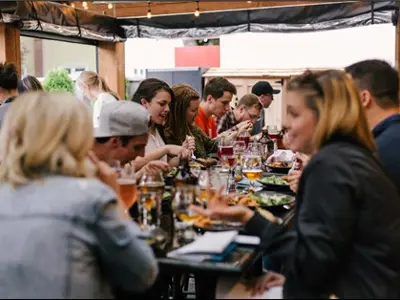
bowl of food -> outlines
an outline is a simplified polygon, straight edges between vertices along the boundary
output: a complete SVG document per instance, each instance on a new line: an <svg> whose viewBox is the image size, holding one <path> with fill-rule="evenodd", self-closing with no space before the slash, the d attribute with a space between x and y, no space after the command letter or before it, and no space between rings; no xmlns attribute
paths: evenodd
<svg viewBox="0 0 400 300"><path fill-rule="evenodd" d="M272 171L273 172L283 174L288 174L288 173L292 167L293 162L291 161L274 161L276 162L271 162L266 165L268 169Z"/></svg>

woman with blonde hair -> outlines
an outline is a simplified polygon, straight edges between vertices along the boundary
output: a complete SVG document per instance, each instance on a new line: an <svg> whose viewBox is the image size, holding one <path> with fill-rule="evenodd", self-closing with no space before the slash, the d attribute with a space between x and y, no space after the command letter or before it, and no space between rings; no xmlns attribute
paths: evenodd
<svg viewBox="0 0 400 300"><path fill-rule="evenodd" d="M106 104L120 99L117 93L111 90L105 80L100 76L96 73L91 71L85 71L81 73L76 82L77 86L82 93L86 97L90 100L93 106L93 121L94 127L98 127L98 122L102 107Z"/></svg>
<svg viewBox="0 0 400 300"><path fill-rule="evenodd" d="M0 298L111 298L111 288L130 292L141 292L150 287L157 277L157 264L150 248L140 237L140 231L125 213L125 207L117 195L116 176L106 164L98 161L90 152L93 141L93 127L89 112L85 105L69 94L51 93L26 93L16 99L11 105L0 133L0 213L1 217L0 238L3 242L0 251ZM103 183L96 179L96 174L102 179Z"/></svg>
<svg viewBox="0 0 400 300"><path fill-rule="evenodd" d="M269 213L261 214L240 206L229 207L220 201L215 201L208 210L196 209L199 213L215 218L239 221L245 224L247 233L257 235L262 239L262 247L271 259L282 259L285 263L282 271L284 276L269 272L257 286L257 291L284 283L283 294L285 298L327 298L332 295L341 298L363 299L370 298L398 298L400 277L400 199L395 186L388 177L381 164L374 156L375 145L366 120L356 87L351 78L342 71L330 70L319 72L307 72L287 83L287 116L285 124L291 139L290 146L293 151L313 155L304 170L297 190L295 225L293 231L288 231L279 219Z"/></svg>

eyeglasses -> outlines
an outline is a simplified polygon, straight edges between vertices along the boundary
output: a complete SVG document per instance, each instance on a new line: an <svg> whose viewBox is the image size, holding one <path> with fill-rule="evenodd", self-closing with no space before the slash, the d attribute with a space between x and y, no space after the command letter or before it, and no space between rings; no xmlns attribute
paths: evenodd
<svg viewBox="0 0 400 300"><path fill-rule="evenodd" d="M259 119L259 115L251 114L248 109L244 106L245 111L247 112L251 119L252 120L257 120Z"/></svg>

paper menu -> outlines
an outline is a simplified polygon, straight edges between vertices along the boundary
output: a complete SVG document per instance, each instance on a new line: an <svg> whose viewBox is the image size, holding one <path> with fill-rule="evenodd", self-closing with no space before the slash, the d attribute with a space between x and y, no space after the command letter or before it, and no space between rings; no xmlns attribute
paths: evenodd
<svg viewBox="0 0 400 300"><path fill-rule="evenodd" d="M180 255L195 254L222 254L225 250L235 239L238 234L238 231L226 231L222 232L206 232L204 235L193 242L187 245L169 253L167 256L171 257L175 257Z"/></svg>

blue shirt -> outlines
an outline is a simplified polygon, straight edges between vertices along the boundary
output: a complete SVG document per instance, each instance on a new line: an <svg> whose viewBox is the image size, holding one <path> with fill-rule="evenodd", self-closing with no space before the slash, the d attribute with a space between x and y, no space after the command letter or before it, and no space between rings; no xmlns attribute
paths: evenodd
<svg viewBox="0 0 400 300"><path fill-rule="evenodd" d="M377 147L379 157L389 175L395 183L397 187L400 187L400 114L395 114L385 119L380 123L373 129L373 133Z"/></svg>

